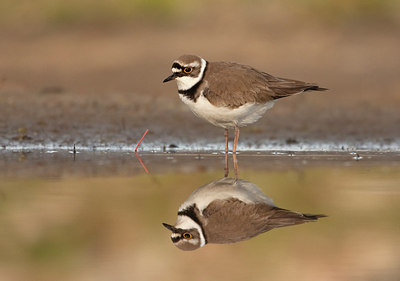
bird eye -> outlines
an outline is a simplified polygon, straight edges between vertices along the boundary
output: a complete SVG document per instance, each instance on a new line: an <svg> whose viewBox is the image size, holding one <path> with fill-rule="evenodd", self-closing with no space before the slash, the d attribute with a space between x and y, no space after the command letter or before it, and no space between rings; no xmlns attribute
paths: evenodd
<svg viewBox="0 0 400 281"><path fill-rule="evenodd" d="M191 239L192 238L192 234L188 232L184 232L186 233L183 233L182 237L183 235L183 238L187 239Z"/></svg>
<svg viewBox="0 0 400 281"><path fill-rule="evenodd" d="M191 67L185 67L184 70L185 73L188 74L192 72L193 70L193 68Z"/></svg>

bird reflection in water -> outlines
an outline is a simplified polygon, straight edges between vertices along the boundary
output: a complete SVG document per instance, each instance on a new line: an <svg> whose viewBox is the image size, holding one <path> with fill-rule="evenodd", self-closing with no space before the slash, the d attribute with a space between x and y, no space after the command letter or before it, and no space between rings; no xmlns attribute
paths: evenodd
<svg viewBox="0 0 400 281"><path fill-rule="evenodd" d="M196 189L180 207L178 213L177 221L174 226L164 223L162 224L172 232L171 237L173 244L182 250L188 251L197 249L202 247L209 243L222 244L233 243L246 240L275 228L299 224L316 220L324 215L305 214L280 208L275 205L272 199L267 196L254 184L243 179L221 178Z"/></svg>

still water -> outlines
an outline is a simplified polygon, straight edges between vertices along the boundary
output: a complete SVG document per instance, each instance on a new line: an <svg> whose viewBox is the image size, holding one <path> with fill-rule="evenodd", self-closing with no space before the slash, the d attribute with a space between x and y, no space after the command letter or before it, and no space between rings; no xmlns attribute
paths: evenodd
<svg viewBox="0 0 400 281"><path fill-rule="evenodd" d="M72 155L65 151L39 152L3 152L0 161L0 280L396 280L400 279L400 155L395 153L386 154L368 153L351 154L347 153L248 153L238 154L239 178L255 186L278 207L302 213L328 215L315 221L273 229L247 240L231 244L209 244L190 252L183 251L174 246L171 240L171 231L165 228L162 223L175 224L180 205L198 188L223 178L224 158L220 153L187 154L169 153L140 155L147 172L133 153L83 153Z"/></svg>

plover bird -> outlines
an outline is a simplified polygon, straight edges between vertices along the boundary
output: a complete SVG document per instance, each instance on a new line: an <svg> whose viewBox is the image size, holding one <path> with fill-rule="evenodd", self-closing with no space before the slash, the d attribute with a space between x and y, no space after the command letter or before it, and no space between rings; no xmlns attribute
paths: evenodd
<svg viewBox="0 0 400 281"><path fill-rule="evenodd" d="M209 62L197 55L183 55L174 61L172 65L172 75L168 76L163 82L176 80L180 99L192 110L195 115L208 121L214 125L225 129L225 176L228 176L228 162L227 158L228 146L228 129L232 128L235 132L233 150L236 179L238 175L238 169L235 155L239 136L239 128L256 122L264 113L274 105L275 100L308 91L318 91L327 90L315 84L289 79L276 77L249 66L230 62Z"/></svg>
<svg viewBox="0 0 400 281"><path fill-rule="evenodd" d="M224 244L237 242L246 240L275 228L305 223L306 222L314 221L326 215L305 214L280 208L274 204L272 199L267 196L254 184L242 179L225 178L214 181L195 190L183 204L179 208L177 221L174 226L164 223L162 224L171 231L171 239L174 245L180 249L188 251L197 249L204 246L208 243Z"/></svg>

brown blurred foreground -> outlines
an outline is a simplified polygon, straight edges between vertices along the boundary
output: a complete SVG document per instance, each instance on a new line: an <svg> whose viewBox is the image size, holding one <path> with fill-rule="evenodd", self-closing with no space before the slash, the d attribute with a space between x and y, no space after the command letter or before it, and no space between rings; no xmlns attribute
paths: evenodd
<svg viewBox="0 0 400 281"><path fill-rule="evenodd" d="M33 178L9 178L0 173L0 280L50 280L187 280L189 275L191 280L336 280L398 280L400 276L398 262L400 258L399 213L399 166L380 155L363 155L365 160L355 161L345 154L325 156L302 155L294 157L282 155L260 155L249 158L241 156L241 177L257 185L281 207L300 211L326 213L328 217L315 223L272 230L248 241L227 245L208 245L195 252L182 252L172 245L169 232L160 223L175 221L178 207L195 188L221 177L223 173L223 156L218 157L219 167L215 167L215 157L195 160L194 155L164 155L160 164L152 155L142 157L151 171L150 177L134 168L136 161L132 156L128 162L126 156L110 161L110 155L103 154L91 157L93 163L78 154L76 162L67 159L55 165L64 165L64 172L51 179L39 178L37 172ZM56 161L51 154L36 160L33 152L25 161L21 160L17 173L39 171ZM133 168L130 175L119 176L128 167ZM53 176L54 168L49 168L46 175ZM10 169L8 175L17 171Z"/></svg>

